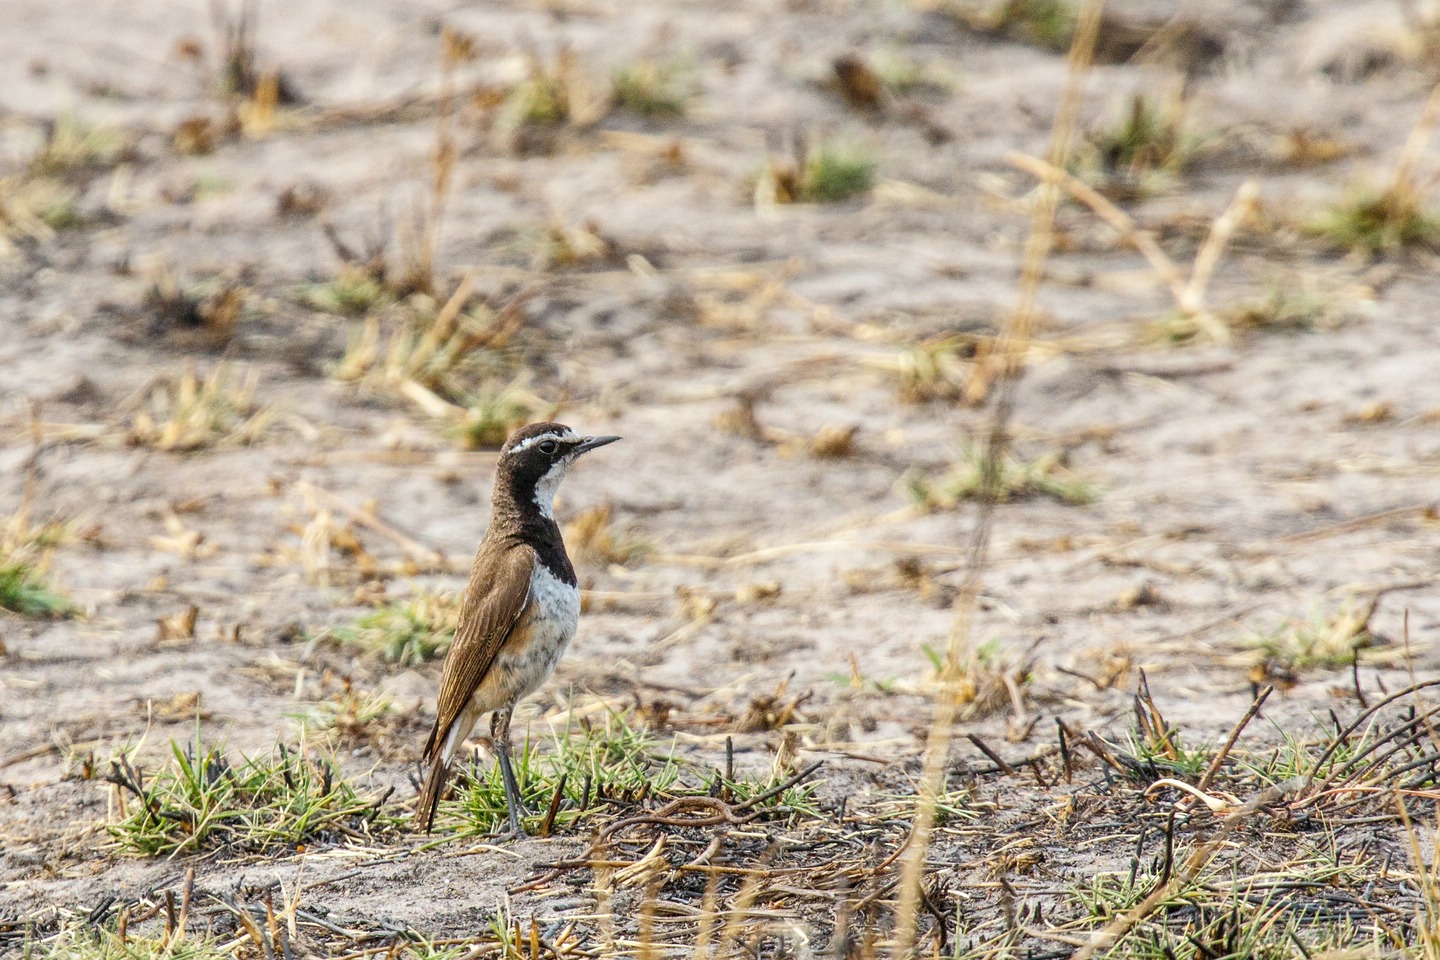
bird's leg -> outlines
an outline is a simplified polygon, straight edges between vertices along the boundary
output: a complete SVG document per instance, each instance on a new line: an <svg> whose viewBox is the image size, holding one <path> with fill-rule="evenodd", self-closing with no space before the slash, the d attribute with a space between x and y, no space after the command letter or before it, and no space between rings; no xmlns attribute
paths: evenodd
<svg viewBox="0 0 1440 960"><path fill-rule="evenodd" d="M511 764L509 730L512 713L512 707L494 711L492 716L491 733L498 762L500 766L507 804L508 820L508 834L517 838L526 836L521 820L521 816L528 816L528 811L524 806L516 778Z"/></svg>

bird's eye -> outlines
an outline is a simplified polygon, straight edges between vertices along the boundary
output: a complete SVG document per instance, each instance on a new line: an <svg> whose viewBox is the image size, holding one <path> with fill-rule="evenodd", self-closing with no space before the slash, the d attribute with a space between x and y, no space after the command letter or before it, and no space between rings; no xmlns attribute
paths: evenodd
<svg viewBox="0 0 1440 960"><path fill-rule="evenodd" d="M552 439L545 439L538 446L540 451L546 455L554 455L558 449L558 445L556 441Z"/></svg>

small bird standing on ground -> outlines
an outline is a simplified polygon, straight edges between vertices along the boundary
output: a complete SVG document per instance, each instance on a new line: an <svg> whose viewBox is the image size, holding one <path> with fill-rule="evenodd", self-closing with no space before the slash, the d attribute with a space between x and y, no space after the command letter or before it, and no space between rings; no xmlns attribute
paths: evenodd
<svg viewBox="0 0 1440 960"><path fill-rule="evenodd" d="M620 439L616 436L580 437L563 424L544 422L524 426L513 433L501 450L493 487L491 522L479 546L462 602L455 638L443 665L435 722L423 751L429 772L418 802L417 816L430 832L450 763L481 715L492 710L491 735L505 787L510 835L523 836L521 817L524 808L510 758L509 729L514 705L539 688L550 675L575 632L581 607L577 580L552 510L555 494L569 467L584 453Z"/></svg>

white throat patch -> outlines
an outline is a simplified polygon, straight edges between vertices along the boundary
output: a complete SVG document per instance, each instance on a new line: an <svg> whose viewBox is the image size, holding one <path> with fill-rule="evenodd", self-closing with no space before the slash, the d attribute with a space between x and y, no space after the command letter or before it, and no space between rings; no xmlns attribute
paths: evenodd
<svg viewBox="0 0 1440 960"><path fill-rule="evenodd" d="M549 470L535 483L534 502L544 518L555 521L553 509L555 497L559 487L567 472L569 464L568 459L562 459L553 464Z"/></svg>

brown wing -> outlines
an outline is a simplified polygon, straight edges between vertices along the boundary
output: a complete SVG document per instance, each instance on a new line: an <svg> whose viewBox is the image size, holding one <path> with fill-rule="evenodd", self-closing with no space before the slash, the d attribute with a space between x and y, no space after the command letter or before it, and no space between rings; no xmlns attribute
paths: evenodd
<svg viewBox="0 0 1440 960"><path fill-rule="evenodd" d="M454 724L491 667L497 654L525 609L528 601L530 582L537 559L533 548L520 543L501 541L493 542L488 539L481 544L461 607L456 635L443 666L437 706L437 718L423 753L427 762L438 756Z"/></svg>

